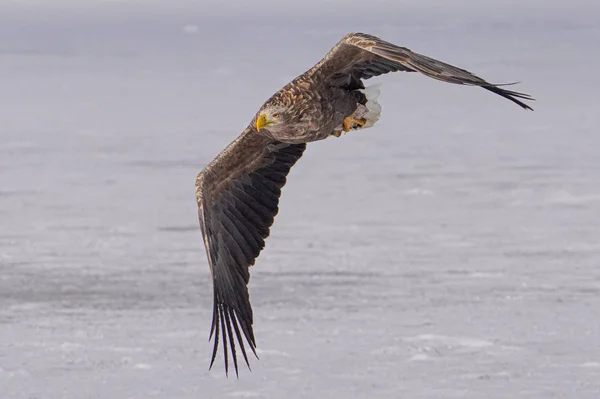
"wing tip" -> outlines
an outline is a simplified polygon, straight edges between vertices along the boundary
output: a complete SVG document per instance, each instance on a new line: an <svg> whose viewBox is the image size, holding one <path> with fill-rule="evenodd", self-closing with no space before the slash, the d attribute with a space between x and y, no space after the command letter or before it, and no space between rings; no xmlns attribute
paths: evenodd
<svg viewBox="0 0 600 399"><path fill-rule="evenodd" d="M522 101L520 100L531 101L535 101L535 98L528 94L514 91L508 90L498 87L499 86L511 85L515 83L507 84L496 85L492 84L480 85L485 89L501 96L515 103L525 110L533 111L534 109L530 106Z"/></svg>
<svg viewBox="0 0 600 399"><path fill-rule="evenodd" d="M229 376L229 354L233 361L233 366L237 379L239 379L239 371L235 341L237 340L243 356L244 361L249 371L252 371L244 342L244 338L256 358L259 359L256 350L256 345L251 322L239 318L235 309L220 303L214 308L213 323L209 339L214 338L213 352L209 366L209 371L211 370L216 360L218 349L222 341L225 371L226 378ZM240 331L241 327L243 334Z"/></svg>

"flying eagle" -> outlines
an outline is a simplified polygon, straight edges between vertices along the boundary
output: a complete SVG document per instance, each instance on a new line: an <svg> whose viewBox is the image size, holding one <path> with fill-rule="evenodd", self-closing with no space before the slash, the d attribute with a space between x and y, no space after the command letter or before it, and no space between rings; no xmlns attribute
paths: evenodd
<svg viewBox="0 0 600 399"><path fill-rule="evenodd" d="M248 295L249 270L263 248L278 209L279 198L290 169L302 155L306 147L306 143L340 135L346 132L370 127L378 120L381 109L376 100L380 90L375 86L365 87L362 80L395 71L416 72L449 83L482 87L507 99L526 109L532 110L523 100L534 100L529 95L505 89L490 83L464 70L395 45L368 34L352 33L344 36L320 62L285 86L264 103L246 129L196 176L196 193L200 225L213 281L214 305L210 339L214 336L214 346L209 369L213 366L220 340L222 341L226 374L230 350L237 376L236 340L246 364L250 368L244 340L256 357L256 345L253 329L253 314Z"/></svg>

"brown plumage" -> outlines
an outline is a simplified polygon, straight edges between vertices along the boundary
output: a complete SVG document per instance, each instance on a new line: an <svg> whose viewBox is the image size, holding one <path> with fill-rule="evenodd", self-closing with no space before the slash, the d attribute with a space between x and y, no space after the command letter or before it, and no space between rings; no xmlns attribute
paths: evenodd
<svg viewBox="0 0 600 399"><path fill-rule="evenodd" d="M362 80L394 71L419 72L432 78L451 83L481 87L510 100L525 109L532 109L521 100L533 100L530 96L493 85L467 71L416 53L367 34L348 34L342 38L320 62L276 93L262 106L247 128L200 173L196 180L196 191L201 229L213 279L214 303L211 337L215 338L210 367L214 364L219 344L222 340L226 373L229 366L229 351L237 376L238 370L236 349L240 350L249 368L249 363L244 339L252 352L256 355L256 344L252 327L253 315L248 293L249 267L253 265L264 245L278 208L279 198L290 169L302 155L308 142L324 139L331 135L339 136L342 132L371 126L379 118L379 105Z"/></svg>

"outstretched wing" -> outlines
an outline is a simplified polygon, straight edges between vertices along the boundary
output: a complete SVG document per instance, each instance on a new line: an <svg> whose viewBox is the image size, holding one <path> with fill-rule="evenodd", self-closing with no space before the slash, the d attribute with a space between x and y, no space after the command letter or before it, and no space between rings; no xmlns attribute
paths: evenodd
<svg viewBox="0 0 600 399"><path fill-rule="evenodd" d="M252 327L253 317L247 287L249 279L249 266L253 265L264 245L278 208L279 197L290 169L303 153L307 144L286 144L273 140L247 129L198 175L196 182L196 194L198 203L200 224L213 280L214 298L213 317L210 338L215 335L214 347L210 367L214 364L222 330L222 339L226 373L228 372L229 344L237 376L236 338L245 361L249 365L242 334L254 354L256 345Z"/></svg>
<svg viewBox="0 0 600 399"><path fill-rule="evenodd" d="M308 72L318 74L333 84L353 89L362 87L361 79L366 79L383 74L397 71L418 72L435 79L456 84L479 86L514 102L523 108L531 110L533 109L519 99L534 100L530 95L501 88L484 80L465 70L414 52L406 48L397 46L371 35L359 33L352 33L344 36L320 62Z"/></svg>

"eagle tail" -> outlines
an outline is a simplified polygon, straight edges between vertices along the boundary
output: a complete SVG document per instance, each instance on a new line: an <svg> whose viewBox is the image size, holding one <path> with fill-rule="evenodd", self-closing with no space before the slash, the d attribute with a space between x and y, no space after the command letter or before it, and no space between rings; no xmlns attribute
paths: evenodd
<svg viewBox="0 0 600 399"><path fill-rule="evenodd" d="M366 99L365 105L359 107L359 108L355 114L356 117L363 118L367 121L359 128L363 129L371 127L377 122L380 117L381 111L381 107L378 102L378 98L380 94L380 83L378 83L359 90L359 91L363 93Z"/></svg>

